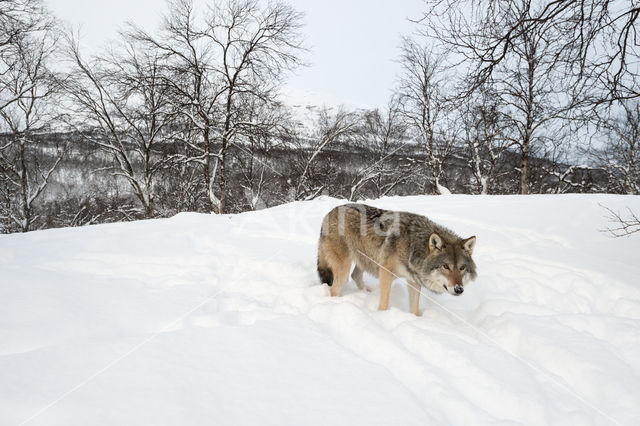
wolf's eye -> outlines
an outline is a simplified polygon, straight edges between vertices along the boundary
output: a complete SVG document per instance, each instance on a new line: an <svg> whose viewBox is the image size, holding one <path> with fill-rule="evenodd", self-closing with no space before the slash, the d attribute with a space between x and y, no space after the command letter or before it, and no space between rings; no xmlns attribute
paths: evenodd
<svg viewBox="0 0 640 426"><path fill-rule="evenodd" d="M463 271L467 268L466 267L465 265L461 265L459 269L461 270L459 271Z"/></svg>
<svg viewBox="0 0 640 426"><path fill-rule="evenodd" d="M447 264L443 264L442 267L446 270L450 270L450 268Z"/></svg>

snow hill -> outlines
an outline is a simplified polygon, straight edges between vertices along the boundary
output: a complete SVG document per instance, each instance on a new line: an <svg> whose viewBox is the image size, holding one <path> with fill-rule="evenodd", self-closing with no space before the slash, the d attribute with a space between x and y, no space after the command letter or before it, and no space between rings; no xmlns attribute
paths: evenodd
<svg viewBox="0 0 640 426"><path fill-rule="evenodd" d="M405 282L394 282L390 311L377 312L378 292L375 278L365 278L373 293L359 292L351 281L340 298L332 298L316 278L316 246L321 218L342 200L326 198L237 215L180 214L173 218L0 236L0 425L371 425L480 424L575 425L640 424L640 286L638 282L640 235L615 239L599 231L608 225L603 204L617 211L628 207L640 212L640 197L593 195L533 196L420 196L369 201L374 206L422 213L465 236L477 235L476 259L480 277L460 297L427 295L421 300L422 317L409 314Z"/></svg>

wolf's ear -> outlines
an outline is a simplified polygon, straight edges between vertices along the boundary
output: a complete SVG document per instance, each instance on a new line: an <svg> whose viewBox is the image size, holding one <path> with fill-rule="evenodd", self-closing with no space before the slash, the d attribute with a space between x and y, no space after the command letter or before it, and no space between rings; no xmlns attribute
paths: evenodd
<svg viewBox="0 0 640 426"><path fill-rule="evenodd" d="M463 248L465 252L469 255L472 255L475 245L476 241L476 237L472 235L472 237L462 241Z"/></svg>
<svg viewBox="0 0 640 426"><path fill-rule="evenodd" d="M435 250L441 250L443 247L443 243L441 237L435 232L433 232L429 237L428 241L429 251L430 252L434 251Z"/></svg>

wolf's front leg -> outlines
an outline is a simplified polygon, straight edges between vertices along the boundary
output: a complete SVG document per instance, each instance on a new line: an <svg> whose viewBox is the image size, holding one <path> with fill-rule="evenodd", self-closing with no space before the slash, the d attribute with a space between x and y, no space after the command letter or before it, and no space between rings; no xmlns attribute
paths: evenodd
<svg viewBox="0 0 640 426"><path fill-rule="evenodd" d="M408 281L409 308L414 315L419 316L419 302L421 289L416 283Z"/></svg>
<svg viewBox="0 0 640 426"><path fill-rule="evenodd" d="M359 289L364 290L368 292L372 292L370 288L364 284L363 277L363 272L357 264L356 265L351 275L351 276Z"/></svg>
<svg viewBox="0 0 640 426"><path fill-rule="evenodd" d="M380 268L379 274L380 292L380 301L378 310L384 310L388 309L389 298L390 294L391 285L394 277L391 273L387 268Z"/></svg>

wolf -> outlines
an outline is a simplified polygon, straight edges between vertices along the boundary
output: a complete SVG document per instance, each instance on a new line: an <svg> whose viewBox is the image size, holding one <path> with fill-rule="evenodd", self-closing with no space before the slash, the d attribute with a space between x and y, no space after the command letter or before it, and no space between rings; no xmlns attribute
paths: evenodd
<svg viewBox="0 0 640 426"><path fill-rule="evenodd" d="M329 285L331 296L340 296L343 285L347 282L352 263L356 263L351 276L359 289L367 289L363 281L363 271L379 278L380 292L379 310L387 310L391 286L394 278L405 278L409 285L409 310L419 316L419 302L421 287L436 293L446 293L458 296L464 292L464 286L477 277L477 269L472 257L476 241L476 236L463 239L448 229L435 223L424 216L407 212L385 210L362 204L345 204L332 209L323 219L318 246L317 268L321 281Z"/></svg>

